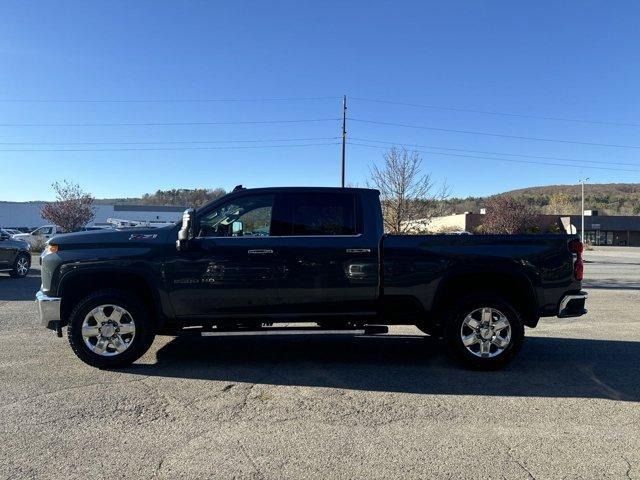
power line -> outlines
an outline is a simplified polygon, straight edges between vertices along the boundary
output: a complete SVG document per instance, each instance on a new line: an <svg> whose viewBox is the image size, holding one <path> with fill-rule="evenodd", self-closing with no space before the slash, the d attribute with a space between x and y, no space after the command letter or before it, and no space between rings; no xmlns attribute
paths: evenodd
<svg viewBox="0 0 640 480"><path fill-rule="evenodd" d="M343 96L313 96L309 97L274 97L252 98L207 98L133 99L18 99L0 98L0 103L104 103L109 104L132 103L243 103L312 101L341 100ZM530 114L485 110L448 106L394 101L361 97L350 97L354 100L366 102L440 110L510 117L569 122L602 125L640 127L638 123L593 120Z"/></svg>
<svg viewBox="0 0 640 480"><path fill-rule="evenodd" d="M334 100L343 98L339 96L318 96L316 97L281 97L259 98L230 98L200 99L0 99L0 103L214 103L235 102L239 103L264 102L305 101Z"/></svg>
<svg viewBox="0 0 640 480"><path fill-rule="evenodd" d="M304 141L336 140L341 137L310 137L308 138L296 138L274 139L249 139L243 140L239 139L229 140L208 140L186 141L176 141L126 142L117 142L113 141L99 142L0 142L0 145L170 145L193 144L208 144L231 143L266 143Z"/></svg>
<svg viewBox="0 0 640 480"><path fill-rule="evenodd" d="M626 145L576 141L560 139L554 139L503 134L488 132L474 131L442 128L417 125L377 121L362 119L350 118L350 120L355 122L380 125L436 131L477 135L504 138L523 140L582 145L621 148L640 149L639 145Z"/></svg>
<svg viewBox="0 0 640 480"><path fill-rule="evenodd" d="M401 145L411 147L427 148L431 149L440 150L455 151L471 153L477 153L493 155L500 155L516 157L564 161L586 163L590 163L610 165L617 165L640 166L638 163L624 162L598 161L594 161L570 158L565 157L543 156L497 152L490 151L474 150L426 145L422 144L409 144L402 142L393 142L351 137L353 140L374 143L380 143L388 145Z"/></svg>
<svg viewBox="0 0 640 480"><path fill-rule="evenodd" d="M338 121L341 119L335 118L318 118L314 119L275 120L251 121L214 122L158 122L104 123L0 123L0 127L94 127L131 126L186 126L209 125L246 125L269 124L282 124Z"/></svg>
<svg viewBox="0 0 640 480"><path fill-rule="evenodd" d="M405 106L421 108L460 112L480 114L522 118L559 121L589 124L616 126L640 127L640 124L634 123L605 121L570 118L550 116L526 114L504 112L470 109L466 108L446 106L400 102L360 97L349 97L355 100L376 103Z"/></svg>
<svg viewBox="0 0 640 480"><path fill-rule="evenodd" d="M576 168L583 168L603 170L616 171L636 172L640 173L640 169L626 169L607 167L587 166L545 162L541 162L530 160L520 160L500 158L479 156L437 152L431 152L416 150L417 152L430 154L431 155L436 155L456 157L477 159L493 161L503 161L508 162L541 165L556 166ZM349 142L350 145L381 149L385 149L386 148L378 145L371 145Z"/></svg>
<svg viewBox="0 0 640 480"><path fill-rule="evenodd" d="M299 147L321 146L334 145L338 145L341 143L335 142L327 143L290 144L282 145L252 145L230 146L206 147L168 147L146 148L112 148L90 149L0 149L0 153L35 152L103 152L136 151L178 151L201 150L216 150L239 149L251 149L274 148Z"/></svg>

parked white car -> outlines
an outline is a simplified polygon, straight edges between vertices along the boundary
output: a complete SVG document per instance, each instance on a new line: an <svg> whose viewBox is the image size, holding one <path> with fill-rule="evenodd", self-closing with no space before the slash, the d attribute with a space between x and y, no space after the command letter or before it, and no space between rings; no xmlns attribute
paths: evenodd
<svg viewBox="0 0 640 480"><path fill-rule="evenodd" d="M20 239L26 241L33 248L44 245L46 241L47 241L55 235L58 234L63 233L60 227L58 227L55 225L46 225L38 228L30 233L23 233L15 235L12 238Z"/></svg>

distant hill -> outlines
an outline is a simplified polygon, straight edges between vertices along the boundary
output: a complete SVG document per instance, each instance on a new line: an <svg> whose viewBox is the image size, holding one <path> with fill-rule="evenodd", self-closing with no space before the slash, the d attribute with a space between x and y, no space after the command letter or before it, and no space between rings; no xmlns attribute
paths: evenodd
<svg viewBox="0 0 640 480"><path fill-rule="evenodd" d="M128 204L143 205L166 206L192 206L196 207L214 199L218 198L226 193L224 189L218 188L214 189L182 189L158 190L154 193L149 194L145 194L141 197L137 197L104 199L96 199L95 204Z"/></svg>
<svg viewBox="0 0 640 480"><path fill-rule="evenodd" d="M640 215L640 184L634 183L616 183L614 184L585 184L585 209L597 209L600 214L617 215ZM581 206L581 185L550 185L546 186L532 187L514 190L498 194L509 196L523 200L535 206L540 213L556 213L579 214ZM485 197L470 197L466 198L455 198L445 201L446 209L452 213L462 213L466 211L478 212L484 205ZM558 209L558 204L563 212L551 211L549 209Z"/></svg>

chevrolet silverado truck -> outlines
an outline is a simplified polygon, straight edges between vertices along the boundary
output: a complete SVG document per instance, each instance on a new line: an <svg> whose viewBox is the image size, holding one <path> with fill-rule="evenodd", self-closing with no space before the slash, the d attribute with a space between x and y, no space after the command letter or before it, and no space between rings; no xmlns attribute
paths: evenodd
<svg viewBox="0 0 640 480"><path fill-rule="evenodd" d="M583 274L582 245L577 236L554 234L518 235L385 235L378 190L351 188L271 188L249 189L237 187L234 191L195 210L185 210L181 223L156 229L127 229L73 233L51 239L41 257L42 286L36 297L43 325L61 335L65 326L71 348L82 361L99 368L115 368L131 364L148 350L156 334L177 335L182 332L269 328L276 323L310 322L318 329L394 325L415 325L419 330L444 340L453 356L472 368L491 369L503 366L517 354L524 340L524 327L535 327L541 317L573 317L585 314L586 293L580 289Z"/></svg>

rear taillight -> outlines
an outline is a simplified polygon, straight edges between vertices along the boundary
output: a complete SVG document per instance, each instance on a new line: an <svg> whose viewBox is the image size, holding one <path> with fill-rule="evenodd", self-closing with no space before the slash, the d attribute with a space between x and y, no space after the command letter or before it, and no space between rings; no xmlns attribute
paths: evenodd
<svg viewBox="0 0 640 480"><path fill-rule="evenodd" d="M581 255L584 249L583 246L582 242L578 240L573 240L569 242L568 247L571 252L576 254L580 254Z"/></svg>
<svg viewBox="0 0 640 480"><path fill-rule="evenodd" d="M571 240L568 245L569 250L573 253L574 257L574 275L576 280L580 281L583 279L584 271L584 266L582 256L583 250L584 248L582 242L578 240Z"/></svg>

